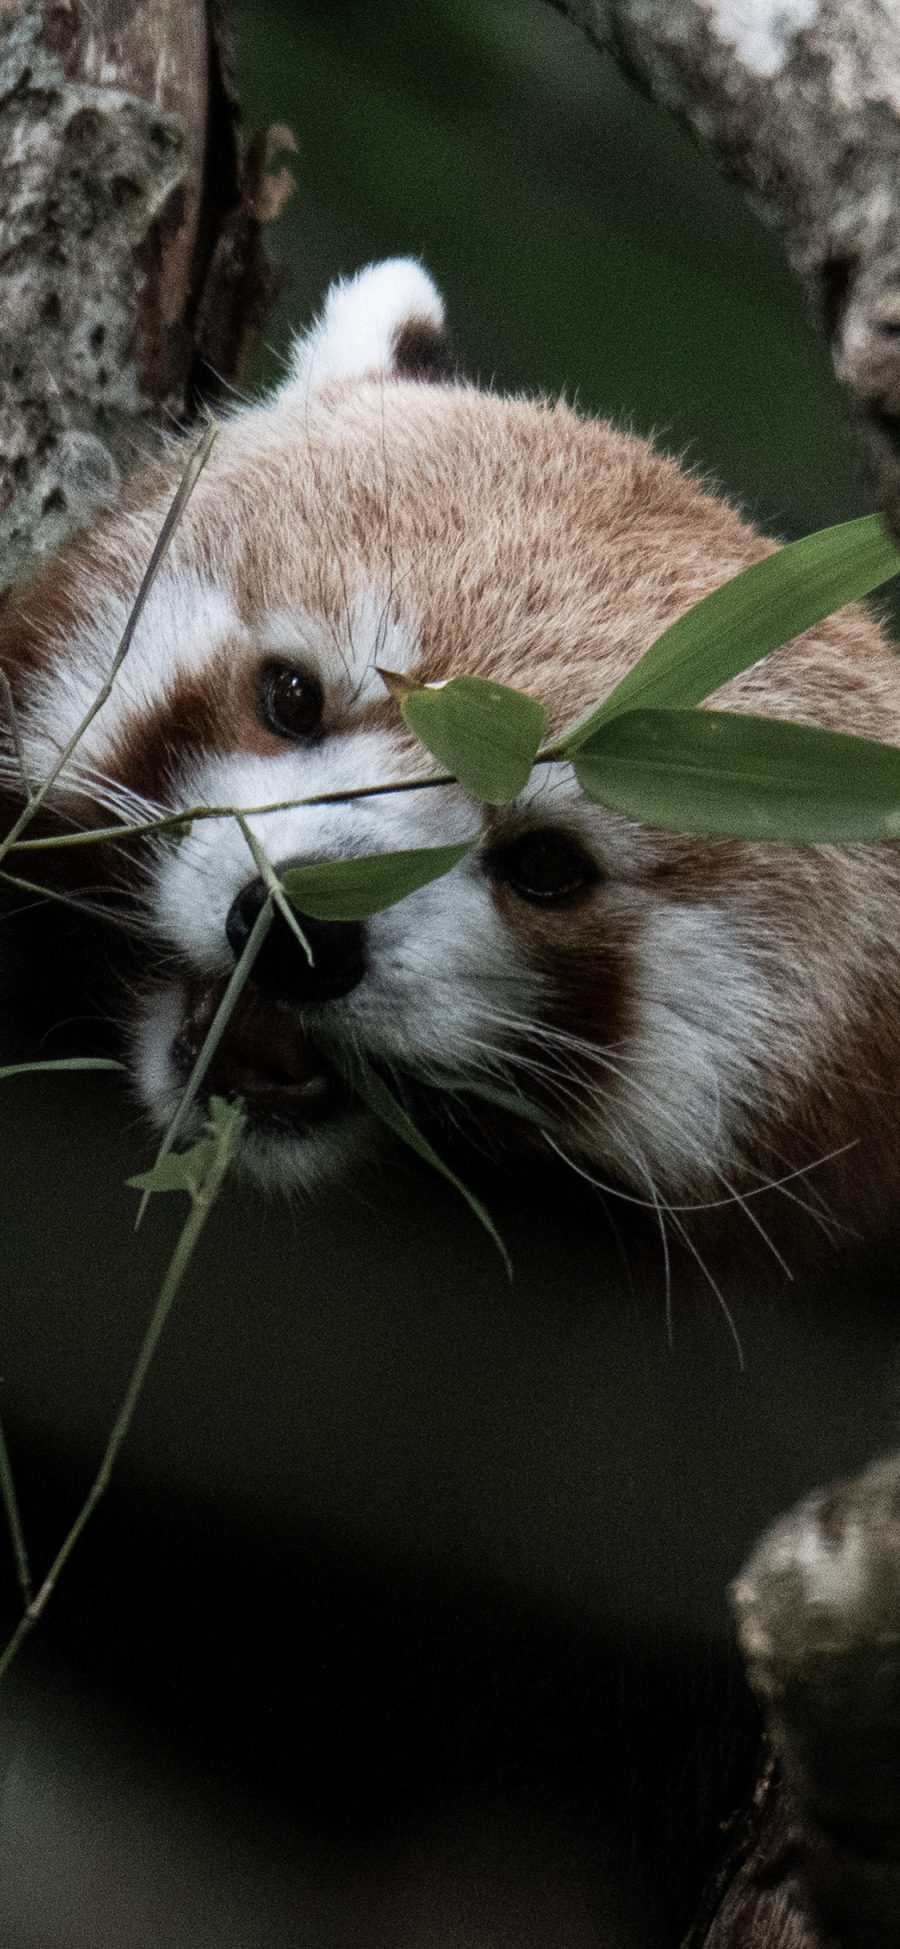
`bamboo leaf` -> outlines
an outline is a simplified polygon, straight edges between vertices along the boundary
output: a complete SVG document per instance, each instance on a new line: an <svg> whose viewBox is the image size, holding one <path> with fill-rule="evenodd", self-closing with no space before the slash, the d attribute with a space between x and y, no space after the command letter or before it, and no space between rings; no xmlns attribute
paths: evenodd
<svg viewBox="0 0 900 1949"><path fill-rule="evenodd" d="M873 515L825 529L796 541L754 564L705 597L658 638L603 702L574 722L554 747L570 754L582 749L598 727L627 710L690 707L764 656L851 601L861 599L900 571L900 550L888 535L879 516Z"/></svg>
<svg viewBox="0 0 900 1949"><path fill-rule="evenodd" d="M281 878L286 894L301 915L321 919L349 920L362 918L402 900L416 890L449 872L472 848L472 841L453 845L367 855L356 858L327 861L288 869Z"/></svg>
<svg viewBox="0 0 900 1949"><path fill-rule="evenodd" d="M217 1162L224 1156L227 1164L246 1121L245 1111L240 1101L214 1095L210 1099L207 1124L215 1147Z"/></svg>
<svg viewBox="0 0 900 1949"><path fill-rule="evenodd" d="M866 842L900 837L900 749L875 741L783 721L730 712L661 710L632 712L607 721L576 753L573 763L580 787L590 799L647 823L689 833L808 843Z"/></svg>
<svg viewBox="0 0 900 1949"><path fill-rule="evenodd" d="M253 964L271 924L272 912L271 900L267 900L258 914L239 959L235 965L179 1098L177 1106L162 1138L153 1167L147 1175L152 1177L165 1158L170 1154L192 1108L239 997L250 976ZM143 1192L135 1223L136 1230L141 1224L153 1187L141 1186ZM190 1188L167 1185L161 1181L159 1188Z"/></svg>
<svg viewBox="0 0 900 1949"><path fill-rule="evenodd" d="M218 1172L223 1156L230 1158L245 1119L243 1108L239 1102L213 1097L210 1102L205 1135L183 1151L168 1151L157 1158L151 1169L127 1179L127 1185L148 1194L175 1191L186 1191L194 1197L202 1192L213 1170Z"/></svg>
<svg viewBox="0 0 900 1949"><path fill-rule="evenodd" d="M126 1180L128 1186L149 1194L177 1191L196 1192L207 1173L215 1151L213 1139L206 1137L183 1151L171 1151L160 1157L148 1171L137 1174Z"/></svg>
<svg viewBox="0 0 900 1949"><path fill-rule="evenodd" d="M448 1181L467 1203L499 1251L508 1275L512 1279L512 1267L507 1249L485 1207L434 1150L405 1109L375 1072L368 1071L354 1083L356 1092L376 1117L420 1157Z"/></svg>
<svg viewBox="0 0 900 1949"><path fill-rule="evenodd" d="M546 726L546 712L540 703L518 690L479 678L458 676L444 684L410 689L400 700L403 717L417 737L475 798L499 806L514 799L527 782Z"/></svg>

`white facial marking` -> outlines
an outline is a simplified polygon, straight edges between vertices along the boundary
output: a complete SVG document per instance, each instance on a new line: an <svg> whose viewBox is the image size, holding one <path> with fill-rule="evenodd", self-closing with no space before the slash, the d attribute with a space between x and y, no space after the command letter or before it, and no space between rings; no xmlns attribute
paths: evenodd
<svg viewBox="0 0 900 1949"><path fill-rule="evenodd" d="M636 1025L626 1050L610 1052L591 1140L593 1151L640 1190L644 1178L664 1187L731 1167L753 1087L753 1050L770 1035L772 1010L765 985L720 911L660 905L647 886L646 840L637 827L585 802L567 766L537 767L515 810L576 833L613 882L633 888L643 927L635 965ZM290 746L272 758L243 753L195 764L184 782L184 803L244 808L371 785L428 769L428 757L405 750L389 733L353 729L353 716L383 694L375 663L403 671L417 660L416 632L373 587L352 594L342 622L300 612L271 612L251 633L222 589L169 565L152 591L112 693L79 748L79 761L100 766L125 726L154 710L179 676L196 671L227 641L235 656L278 655L309 662L324 683L327 713L343 727L309 749ZM366 923L368 972L352 993L316 1008L316 1035L338 1066L356 1051L437 1085L502 1073L515 1022L540 1018L543 985L514 930L500 918L480 863L474 858ZM461 791L445 788L253 815L249 823L273 865L478 839L482 815ZM174 853L161 848L151 901L153 925L196 976L225 976L234 963L225 928L232 902L258 871L235 819L198 821ZM23 719L29 760L38 777L83 717L107 674L128 615L125 600L106 593L65 657L35 679ZM149 993L133 1040L139 1089L160 1122L174 1111L179 1085L171 1054L186 1003L182 979ZM254 1137L256 1161L287 1183L286 1151L306 1183L314 1155L317 1173L339 1139L319 1130L286 1145Z"/></svg>
<svg viewBox="0 0 900 1949"><path fill-rule="evenodd" d="M474 837L478 829L478 813L460 794L422 792L392 795L321 806L296 806L253 816L248 822L272 864L331 858ZM387 732L358 732L335 735L308 750L291 747L271 759L246 753L212 759L192 767L185 781L186 802L203 805L244 808L345 791L414 774L411 761ZM163 935L175 942L207 972L226 966L230 956L223 932L233 897L257 874L247 844L234 818L198 821L174 854L164 856L158 877L155 918ZM444 801L440 813L428 809L436 795Z"/></svg>
<svg viewBox="0 0 900 1949"><path fill-rule="evenodd" d="M789 1551L785 1549L784 1556L792 1571L799 1571L803 1577L805 1602L847 1617L862 1608L869 1581L870 1562L865 1525L858 1520L848 1520L843 1523L839 1545L830 1541L820 1523L813 1519L797 1530Z"/></svg>
<svg viewBox="0 0 900 1949"><path fill-rule="evenodd" d="M231 639L237 649L247 637L227 592L193 572L168 566L161 571L142 610L130 647L116 676L111 693L79 742L75 762L79 770L103 766L127 723L153 712L178 678L201 667L211 653ZM130 613L131 601L107 589L95 597L93 612L67 641L65 652L31 680L22 714L23 737L34 776L39 778L49 770L86 715L108 677Z"/></svg>
<svg viewBox="0 0 900 1949"><path fill-rule="evenodd" d="M367 267L354 277L331 286L322 314L307 334L296 341L293 352L291 374L284 391L300 390L305 396L332 380L391 372L396 335L408 321L423 321L440 331L444 321L444 307L438 291L420 264L412 259L395 259Z"/></svg>
<svg viewBox="0 0 900 1949"><path fill-rule="evenodd" d="M630 1182L639 1182L642 1171L663 1188L729 1170L739 1150L741 1135L759 1091L753 1055L772 1034L774 1005L760 973L721 909L710 906L669 906L659 903L647 908L633 964L635 1025L626 1050L611 1060L618 1073L609 1104L610 1156Z"/></svg>
<svg viewBox="0 0 900 1949"><path fill-rule="evenodd" d="M418 637L410 621L396 616L389 597L381 596L373 587L363 587L350 597L345 615L336 621L315 613L268 612L253 635L261 653L276 656L282 652L315 670L325 688L328 712L349 724L371 703L385 700L386 692L377 665L405 674L418 660Z"/></svg>
<svg viewBox="0 0 900 1949"><path fill-rule="evenodd" d="M752 959L737 930L719 907L677 905L660 896L655 885L656 851L650 835L637 824L586 800L568 766L537 767L515 806L528 810L532 822L558 826L580 840L611 885L613 934L624 916L630 971L628 994L631 1016L627 1045L601 1052L602 1093L595 1115L587 1120L592 1152L642 1194L705 1179L733 1168L760 1097L757 1051L774 1048L778 1040L777 1004L758 959ZM795 1065L801 1062L800 1050L791 1051Z"/></svg>
<svg viewBox="0 0 900 1949"><path fill-rule="evenodd" d="M762 77L773 77L785 66L792 52L791 43L795 35L814 23L820 13L820 0L705 0L720 38L732 44L742 64Z"/></svg>
<svg viewBox="0 0 900 1949"><path fill-rule="evenodd" d="M357 1050L430 1081L480 1077L501 1067L505 1034L497 1019L504 1009L533 1014L541 983L524 965L520 949L498 915L478 858L473 855L446 875L366 921L367 972L348 995L315 1007L315 1036L339 1065ZM440 788L322 806L299 806L250 816L249 824L273 865L475 840L482 824L479 809L458 790ZM223 976L233 964L225 928L232 902L258 871L235 819L199 820L175 852L161 858L153 906L154 923L197 976ZM291 750L276 760L243 756L212 761L192 772L188 792L195 803L245 807L277 799L337 791L413 773L413 761L386 732L353 732L333 737L309 752ZM138 1084L155 1115L162 1117L177 1097L170 1052L184 1004L179 985L174 1011L167 991L152 996L137 1039ZM296 1160L302 1175L315 1144L303 1138Z"/></svg>

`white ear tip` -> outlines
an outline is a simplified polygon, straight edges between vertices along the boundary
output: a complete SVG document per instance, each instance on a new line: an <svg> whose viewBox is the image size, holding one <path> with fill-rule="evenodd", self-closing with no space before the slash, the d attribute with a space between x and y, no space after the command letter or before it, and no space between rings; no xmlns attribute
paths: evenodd
<svg viewBox="0 0 900 1949"><path fill-rule="evenodd" d="M368 266L352 277L331 285L321 315L307 334L296 341L293 351L289 388L301 384L307 392L336 379L391 372L395 362L396 349L404 330L411 326L423 327L437 338L444 326L444 304L436 287L418 260L399 257Z"/></svg>
<svg viewBox="0 0 900 1949"><path fill-rule="evenodd" d="M412 317L426 321L439 330L444 325L444 303L434 283L418 260L410 258L393 258L365 267L352 278L333 287L326 301L326 314L332 302L363 304L383 320L392 319L400 326Z"/></svg>

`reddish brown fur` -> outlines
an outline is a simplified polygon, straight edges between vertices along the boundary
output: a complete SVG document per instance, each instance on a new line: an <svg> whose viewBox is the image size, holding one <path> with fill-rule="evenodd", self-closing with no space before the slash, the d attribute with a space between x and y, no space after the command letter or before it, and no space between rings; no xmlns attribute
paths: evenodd
<svg viewBox="0 0 900 1949"><path fill-rule="evenodd" d="M434 680L468 670L528 689L545 701L556 729L610 688L664 627L710 589L773 548L730 508L644 443L558 407L499 400L462 386L433 388L402 382L352 381L242 417L221 436L173 545L173 560L228 585L243 623L253 632L273 610L316 612L339 628L358 584L373 586L416 620L421 646L420 677ZM672 908L724 905L742 938L780 944L759 949L783 1009L784 1048L774 1056L777 1088L758 1107L757 1154L793 1166L864 1134L866 1168L876 1159L879 1198L894 1198L900 1176L900 930L896 921L900 870L896 848L787 849L646 833L640 874ZM714 701L724 706L830 726L900 743L900 679L880 632L864 611L847 609L733 682ZM629 983L634 940L627 891L601 885L570 912L550 919L513 902L507 915L535 966L554 970L556 1020L609 1048L619 1046L630 1030ZM0 621L0 657L26 671L60 650L95 577L134 592L182 463L174 454L88 542L69 549ZM126 726L109 760L117 774L142 791L160 792L167 772L191 749L265 752L277 747L256 714L254 663L234 663L216 650L202 674L176 682L154 715ZM397 723L387 699L368 721Z"/></svg>

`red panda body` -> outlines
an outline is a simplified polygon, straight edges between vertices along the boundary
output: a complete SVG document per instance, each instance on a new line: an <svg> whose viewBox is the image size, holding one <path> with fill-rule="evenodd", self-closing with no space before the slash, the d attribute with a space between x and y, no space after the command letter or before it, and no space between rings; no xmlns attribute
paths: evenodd
<svg viewBox="0 0 900 1949"><path fill-rule="evenodd" d="M421 776L429 767L383 687L377 665L430 681L466 671L515 685L542 699L556 728L605 694L671 620L773 545L649 444L555 405L500 397L433 376L443 322L439 298L419 266L397 261L335 288L277 396L227 421L177 531L114 686L54 790L55 818L114 826L193 806L285 808L250 815L251 831L273 865L468 839L476 846L448 875L366 922L318 928L311 971L294 943L273 930L209 1075L213 1088L243 1095L249 1112L245 1163L262 1182L293 1188L354 1164L376 1133L351 1093L354 1074L371 1064L402 1089L450 1098L483 1081L519 1088L546 1104L554 1145L580 1167L652 1201L716 1202L840 1155L827 1170L828 1203L855 1226L892 1201L900 1168L900 859L896 847L801 848L688 838L645 828L585 801L565 766L541 767L512 807L487 812L456 786L344 799L360 787ZM139 1095L158 1124L168 1118L258 905L258 866L233 816L197 821L181 842L113 840L66 854L10 855L66 889L126 890L142 972L123 1024ZM98 526L5 605L0 641L30 776L47 772L101 688L184 462L176 449ZM847 609L718 692L716 704L900 742L900 667L875 622ZM9 738L0 775L15 811L18 759ZM286 802L318 795L338 802L301 807Z"/></svg>

